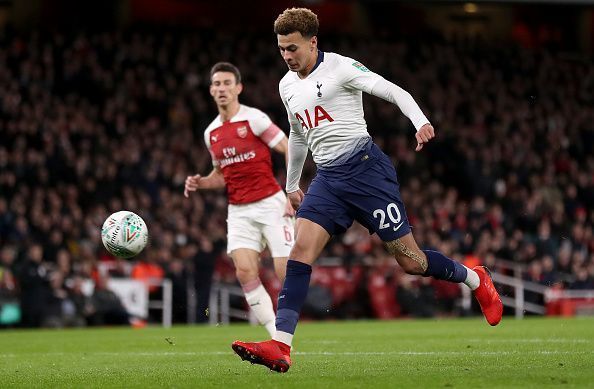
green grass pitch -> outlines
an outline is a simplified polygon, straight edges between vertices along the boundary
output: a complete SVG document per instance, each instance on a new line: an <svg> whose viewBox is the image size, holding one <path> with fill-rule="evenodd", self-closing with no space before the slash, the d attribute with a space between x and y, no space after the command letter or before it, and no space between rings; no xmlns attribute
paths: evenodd
<svg viewBox="0 0 594 389"><path fill-rule="evenodd" d="M198 387L261 388L275 387L286 388L416 387L460 388L523 387L594 387L594 318L560 319L531 318L519 321L506 317L498 327L491 328L481 319L455 319L302 323L297 330L292 358L293 365L287 374L274 373L261 366L243 362L232 352L230 345L233 340L263 340L267 337L263 328L239 324L219 327L183 326L170 329L156 328L135 329L123 328L57 330L0 330L0 387L71 388L194 388Z"/></svg>

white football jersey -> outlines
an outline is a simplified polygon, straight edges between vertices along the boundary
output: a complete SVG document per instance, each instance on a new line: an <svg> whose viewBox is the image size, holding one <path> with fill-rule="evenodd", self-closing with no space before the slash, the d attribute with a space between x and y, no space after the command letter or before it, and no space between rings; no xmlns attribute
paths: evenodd
<svg viewBox="0 0 594 389"><path fill-rule="evenodd" d="M398 105L406 116L412 121L416 129L429 122L410 94L367 68L357 60L334 53L319 52L319 56L323 55L321 63L304 79L300 79L297 72L288 71L279 83L279 93L287 111L290 127L289 151L290 155L287 179L287 189L289 193L298 189L298 183L305 156L301 147L310 148L315 163L319 166L329 166L342 164L351 155L362 148L370 138L364 116L362 97L362 92L372 94Z"/></svg>
<svg viewBox="0 0 594 389"><path fill-rule="evenodd" d="M375 84L381 77L353 59L333 53L323 53L323 60L314 71L304 79L300 79L297 72L289 71L281 80L279 84L280 96L287 110L293 136L304 137L311 152L315 163L322 166L331 162L352 149L360 139L370 137L364 117L362 98L362 91L370 93Z"/></svg>

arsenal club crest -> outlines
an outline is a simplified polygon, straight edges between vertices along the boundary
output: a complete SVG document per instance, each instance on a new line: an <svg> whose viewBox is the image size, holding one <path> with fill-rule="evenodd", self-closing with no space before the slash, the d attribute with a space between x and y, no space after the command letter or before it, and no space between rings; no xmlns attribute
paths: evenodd
<svg viewBox="0 0 594 389"><path fill-rule="evenodd" d="M248 131L246 126L242 126L237 128L237 133L240 138L244 138L248 135L247 134Z"/></svg>

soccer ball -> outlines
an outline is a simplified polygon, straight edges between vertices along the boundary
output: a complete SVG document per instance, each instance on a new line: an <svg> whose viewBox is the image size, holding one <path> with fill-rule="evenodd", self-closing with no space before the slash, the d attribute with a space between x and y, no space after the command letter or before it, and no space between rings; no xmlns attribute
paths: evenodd
<svg viewBox="0 0 594 389"><path fill-rule="evenodd" d="M139 254L146 246L148 239L148 230L145 223L141 217L130 211L120 211L114 213L107 218L102 226L101 235L103 244L107 250L116 257L125 258L130 258Z"/></svg>

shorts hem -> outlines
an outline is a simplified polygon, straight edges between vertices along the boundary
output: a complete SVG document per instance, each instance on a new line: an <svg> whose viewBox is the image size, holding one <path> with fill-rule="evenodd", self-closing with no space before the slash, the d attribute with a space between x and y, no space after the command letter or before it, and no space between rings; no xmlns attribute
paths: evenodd
<svg viewBox="0 0 594 389"><path fill-rule="evenodd" d="M299 218L303 218L315 223L319 225L323 228L332 236L346 230L346 228L340 227L343 229L337 228L337 224L330 220L326 217L318 213L309 211L298 211L296 217Z"/></svg>
<svg viewBox="0 0 594 389"><path fill-rule="evenodd" d="M228 246L227 249L227 254L230 255L232 251L236 250L237 249L250 249L256 251L260 254L263 250L263 248L259 245L256 244L252 245L245 243L240 243L233 246Z"/></svg>
<svg viewBox="0 0 594 389"><path fill-rule="evenodd" d="M410 225L408 228L404 228L404 225L403 228L398 231L397 231L388 238L386 239L382 236L376 231L372 233L376 233L381 240L386 243L389 242L399 239L408 234L412 232Z"/></svg>

